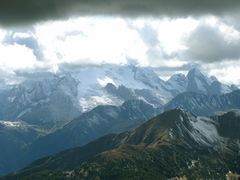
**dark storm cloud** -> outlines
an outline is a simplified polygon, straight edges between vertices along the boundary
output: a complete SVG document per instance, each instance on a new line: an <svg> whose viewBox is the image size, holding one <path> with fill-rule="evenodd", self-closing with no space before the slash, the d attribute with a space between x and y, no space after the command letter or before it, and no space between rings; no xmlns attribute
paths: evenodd
<svg viewBox="0 0 240 180"><path fill-rule="evenodd" d="M147 15L154 16L182 16L195 15L212 14L221 15L227 13L233 13L237 12L240 6L240 0L203 0L199 1L189 0L123 0L2 0L0 3L0 24L5 25L10 25L33 22L46 20L51 19L67 17L74 15L109 15L132 16L143 16Z"/></svg>
<svg viewBox="0 0 240 180"><path fill-rule="evenodd" d="M236 38L237 39L231 40L227 40L224 36L225 34L221 32L218 28L210 26L205 24L201 24L194 30L186 40L185 45L189 48L181 54L179 55L185 60L192 61L196 61L204 63L210 63L222 61L227 60L239 60L240 56L240 40Z"/></svg>

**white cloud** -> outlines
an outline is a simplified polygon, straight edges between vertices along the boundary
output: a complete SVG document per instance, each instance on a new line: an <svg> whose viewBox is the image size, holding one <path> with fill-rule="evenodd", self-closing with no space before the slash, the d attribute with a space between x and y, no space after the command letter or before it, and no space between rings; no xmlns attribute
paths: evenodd
<svg viewBox="0 0 240 180"><path fill-rule="evenodd" d="M18 71L35 71L35 69L44 68L42 67L48 66L38 61L37 60L35 55L34 55L32 50L25 46L16 44L10 45L4 45L0 44L0 81L1 83L0 88L4 87L5 84L14 84L18 83L22 81L22 77L20 77L15 73Z"/></svg>
<svg viewBox="0 0 240 180"><path fill-rule="evenodd" d="M170 54L174 52L176 52L182 50L186 48L182 42L182 39L187 35L193 31L197 26L198 25L198 21L191 18L187 18L185 19L177 19L173 20L169 19L165 19L164 21L156 22L154 23L158 32L158 38L163 48L166 52Z"/></svg>
<svg viewBox="0 0 240 180"><path fill-rule="evenodd" d="M131 23L131 27L140 30L145 28L146 26L151 28L155 31L156 35L156 40L159 41L159 44L164 51L169 54L176 52L185 48L182 42L182 39L196 28L199 22L198 20L191 18L185 18L171 19L167 18L161 19L150 18L148 19L139 19L132 21L129 22L130 25ZM149 31L144 34L146 36L150 36L147 34Z"/></svg>
<svg viewBox="0 0 240 180"><path fill-rule="evenodd" d="M239 75L240 69L240 60L238 61L227 61L216 63L211 64L207 65L204 66L205 70L209 72L209 74L214 76L218 77L219 80L227 84L233 84L240 85L240 79Z"/></svg>
<svg viewBox="0 0 240 180"><path fill-rule="evenodd" d="M57 63L65 62L72 63L70 62L79 63L115 63L115 64L126 63L126 56L128 56L137 59L141 59L141 64L145 64L144 60L145 56L146 47L142 40L137 32L128 28L126 23L123 19L103 18L78 18L80 19L58 22L52 22L36 26L36 35L38 38L39 42L44 48L44 54L46 59L53 61Z"/></svg>
<svg viewBox="0 0 240 180"><path fill-rule="evenodd" d="M31 49L27 48L26 46L22 46L17 44L13 45L1 45L0 43L0 68L2 69L13 70L26 69L33 68L38 64L36 58L33 53Z"/></svg>

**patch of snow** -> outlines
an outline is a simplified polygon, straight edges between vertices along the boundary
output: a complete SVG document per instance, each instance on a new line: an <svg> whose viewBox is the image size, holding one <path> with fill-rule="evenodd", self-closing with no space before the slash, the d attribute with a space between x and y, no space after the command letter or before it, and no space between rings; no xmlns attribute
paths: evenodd
<svg viewBox="0 0 240 180"><path fill-rule="evenodd" d="M80 98L79 103L83 110L83 111L87 111L90 110L99 105L119 105L123 102L121 101L112 99L109 97L105 95L101 96L92 96L88 98Z"/></svg>
<svg viewBox="0 0 240 180"><path fill-rule="evenodd" d="M21 122L17 122L5 121L0 121L0 125L1 124L7 127L13 127L11 128L16 127L21 127L22 125L22 123Z"/></svg>
<svg viewBox="0 0 240 180"><path fill-rule="evenodd" d="M103 104L103 105L107 104L111 104L112 102L112 100L105 96L92 96L92 100L98 104Z"/></svg>

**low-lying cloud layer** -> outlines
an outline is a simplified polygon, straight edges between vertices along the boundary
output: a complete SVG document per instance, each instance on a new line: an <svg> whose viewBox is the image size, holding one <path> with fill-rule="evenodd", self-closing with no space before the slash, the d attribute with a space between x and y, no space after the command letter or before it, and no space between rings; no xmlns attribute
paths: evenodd
<svg viewBox="0 0 240 180"><path fill-rule="evenodd" d="M203 0L199 1L187 0L121 0L53 0L22 0L24 1L16 0L3 0L0 4L0 24L5 25L11 25L41 21L52 19L66 18L71 16L100 15L118 15L127 17L150 16L170 16L174 17L195 16L210 14L216 15L237 14L240 6L240 0Z"/></svg>

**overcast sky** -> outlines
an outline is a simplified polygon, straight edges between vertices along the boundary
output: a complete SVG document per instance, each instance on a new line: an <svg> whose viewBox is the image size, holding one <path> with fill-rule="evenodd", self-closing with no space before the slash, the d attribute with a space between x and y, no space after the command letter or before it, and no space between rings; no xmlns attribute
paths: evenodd
<svg viewBox="0 0 240 180"><path fill-rule="evenodd" d="M199 1L187 0L120 0L93 0L89 1L81 0L26 0L22 1L16 0L4 0L0 4L0 74L2 78L9 79L14 78L19 71L56 71L61 64L91 64L96 65L109 63L114 64L126 64L133 58L140 66L151 66L159 69L160 74L164 79L176 72L185 72L191 68L197 66L201 67L211 75L214 75L226 83L240 85L240 26L238 22L240 15L240 1L234 0L203 0Z"/></svg>

